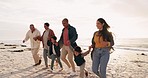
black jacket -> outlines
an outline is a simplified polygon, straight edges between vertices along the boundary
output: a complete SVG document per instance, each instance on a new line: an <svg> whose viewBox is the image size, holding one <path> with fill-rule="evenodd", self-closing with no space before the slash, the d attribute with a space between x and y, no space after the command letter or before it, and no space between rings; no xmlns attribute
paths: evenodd
<svg viewBox="0 0 148 78"><path fill-rule="evenodd" d="M68 28L69 39L72 47L75 48L77 45L76 41L78 37L78 35L76 30L73 26L69 25ZM59 41L60 49L62 47L64 43L63 42L63 33L65 28L63 28L61 36Z"/></svg>
<svg viewBox="0 0 148 78"><path fill-rule="evenodd" d="M60 49L59 45L57 46L50 41L47 42L49 43L47 43L49 47L49 55L52 55L53 53L53 49L52 51L53 47L52 49L53 46L51 45L54 45L54 47L56 54L57 57L60 57Z"/></svg>
<svg viewBox="0 0 148 78"><path fill-rule="evenodd" d="M83 56L81 55L83 54L80 54L77 56L74 55L74 60L77 66L81 66L84 62L85 64L85 60Z"/></svg>

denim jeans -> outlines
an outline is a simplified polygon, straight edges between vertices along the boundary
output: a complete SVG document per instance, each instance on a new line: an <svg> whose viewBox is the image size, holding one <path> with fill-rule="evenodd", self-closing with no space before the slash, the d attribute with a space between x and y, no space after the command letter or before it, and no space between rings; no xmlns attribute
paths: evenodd
<svg viewBox="0 0 148 78"><path fill-rule="evenodd" d="M102 78L106 78L106 69L109 59L110 55L109 50L109 48L95 48L95 49L93 53L93 59L92 66L92 70L96 75L101 77ZM98 70L99 70L99 71L98 72Z"/></svg>
<svg viewBox="0 0 148 78"><path fill-rule="evenodd" d="M62 65L61 60L60 62L60 57L55 56L57 55L52 54L51 57L52 61L51 62L51 68L53 71L54 62L57 57L57 60L61 68L63 68Z"/></svg>
<svg viewBox="0 0 148 78"><path fill-rule="evenodd" d="M43 52L43 56L46 68L47 66L48 68L48 58L50 58L49 53L48 51L50 50L44 49Z"/></svg>

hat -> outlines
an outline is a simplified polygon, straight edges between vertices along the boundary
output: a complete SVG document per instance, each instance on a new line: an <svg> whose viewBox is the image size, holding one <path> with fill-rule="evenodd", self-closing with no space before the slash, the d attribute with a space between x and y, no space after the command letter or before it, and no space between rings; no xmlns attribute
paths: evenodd
<svg viewBox="0 0 148 78"><path fill-rule="evenodd" d="M57 37L55 36L50 37L53 38L55 40L57 40Z"/></svg>
<svg viewBox="0 0 148 78"><path fill-rule="evenodd" d="M76 46L74 50L78 52L82 52L81 48L78 46Z"/></svg>

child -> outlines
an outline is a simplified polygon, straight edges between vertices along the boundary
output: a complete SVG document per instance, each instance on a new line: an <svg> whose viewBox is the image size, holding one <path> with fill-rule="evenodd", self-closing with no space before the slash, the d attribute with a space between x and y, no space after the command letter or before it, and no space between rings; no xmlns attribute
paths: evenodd
<svg viewBox="0 0 148 78"><path fill-rule="evenodd" d="M84 72L85 70L85 75L88 76L88 73L85 69L85 62L84 55L85 57L88 53L89 55L89 53L91 49L91 47L89 47L89 50L86 52L84 53L83 54L81 49L78 45L76 48L75 46L74 53L74 60L78 67L79 65L80 67L80 76L79 74L80 78L84 78Z"/></svg>
<svg viewBox="0 0 148 78"><path fill-rule="evenodd" d="M57 40L56 36L52 36L54 37L51 37L51 42L49 44L50 48L49 55L50 55L52 60L51 63L51 71L53 71L54 62L57 57L57 60L61 68L60 70L63 70L62 64L60 60L60 48L57 42L55 41Z"/></svg>

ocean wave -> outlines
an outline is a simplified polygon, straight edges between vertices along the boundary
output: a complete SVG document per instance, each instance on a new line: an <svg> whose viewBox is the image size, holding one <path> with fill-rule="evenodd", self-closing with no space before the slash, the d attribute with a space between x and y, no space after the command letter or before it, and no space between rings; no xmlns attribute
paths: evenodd
<svg viewBox="0 0 148 78"><path fill-rule="evenodd" d="M140 47L127 46L113 46L115 50L116 49L128 50L135 51L139 51L148 52L148 48ZM80 45L81 47L86 48L89 46L87 45Z"/></svg>
<svg viewBox="0 0 148 78"><path fill-rule="evenodd" d="M127 47L115 47L115 49L121 49L126 50L139 51L148 52L148 48L139 48Z"/></svg>

